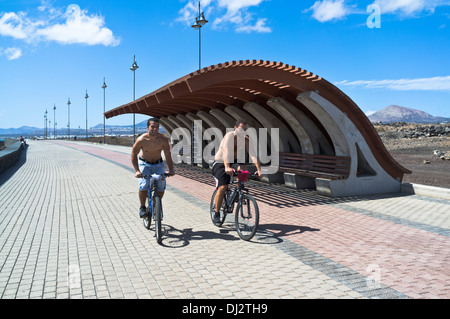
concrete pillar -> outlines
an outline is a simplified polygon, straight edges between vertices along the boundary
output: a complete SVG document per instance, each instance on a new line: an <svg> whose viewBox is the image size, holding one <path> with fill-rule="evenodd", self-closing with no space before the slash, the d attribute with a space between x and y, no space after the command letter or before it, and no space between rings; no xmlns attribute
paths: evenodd
<svg viewBox="0 0 450 319"><path fill-rule="evenodd" d="M162 116L159 120L162 127L170 134L172 133L172 132L175 128L172 123L169 122L167 118L163 117Z"/></svg>
<svg viewBox="0 0 450 319"><path fill-rule="evenodd" d="M176 118L183 123L186 127L191 127L192 129L193 121L188 118L183 114L178 114L177 113Z"/></svg>
<svg viewBox="0 0 450 319"><path fill-rule="evenodd" d="M187 164L192 164L191 155L191 137L192 131L191 133L192 128L186 127L185 124L173 116L168 116L167 121L172 124L175 128L172 134L179 135L175 137L177 138L182 135L182 141L178 140L179 141L171 141L174 143L174 147L172 149L172 158L175 163L181 163L183 158ZM179 149L182 145L187 145L185 146L182 153Z"/></svg>
<svg viewBox="0 0 450 319"><path fill-rule="evenodd" d="M194 136L194 140L195 142L196 140L195 136L199 135L198 140L201 143L198 145L194 145L194 150L195 152L198 146L200 149L200 154L196 154L193 156L197 156L195 161L196 161L198 166L205 168L209 168L210 164L212 164L213 163L208 163L204 160L203 155L203 151L206 145L206 141L203 138L204 133L208 125L200 117L193 113L187 113L185 117L193 124L190 125L193 125L194 121L201 121L202 125L200 128L200 131L195 131L193 132ZM198 162L201 160L201 163Z"/></svg>
<svg viewBox="0 0 450 319"><path fill-rule="evenodd" d="M208 113L203 111L198 111L197 114L198 117L204 121L212 128L216 128L220 129L223 135L225 134L225 125L221 122L215 117Z"/></svg>
<svg viewBox="0 0 450 319"><path fill-rule="evenodd" d="M256 103L251 102L244 105L244 109L260 122L264 128L266 128L269 134L272 128L279 128L279 152L290 152L301 153L301 147L294 135L291 133L284 123L281 122L276 116L265 109ZM265 175L262 180L271 183L284 183L284 174L280 172L269 174L265 173L263 168L263 174ZM277 165L273 165L273 164L269 167L266 168L270 171L274 170L271 168L274 167L277 169ZM272 155L278 156L275 151L276 150L271 149Z"/></svg>
<svg viewBox="0 0 450 319"><path fill-rule="evenodd" d="M175 117L171 115L167 117L168 121L176 128L185 128L189 129L189 127L184 124L184 123L180 121Z"/></svg>
<svg viewBox="0 0 450 319"><path fill-rule="evenodd" d="M228 106L225 108L225 112L232 116L235 120L242 119L246 120L247 122L249 127L255 128L258 133L259 128L262 128L262 125L255 118L245 111L236 107L237 106Z"/></svg>
<svg viewBox="0 0 450 319"><path fill-rule="evenodd" d="M301 146L296 138L286 126L283 122L279 120L276 116L265 109L256 103L251 102L244 105L244 109L257 119L262 125L270 131L270 128L279 128L280 136L280 152L287 152L302 153Z"/></svg>
<svg viewBox="0 0 450 319"><path fill-rule="evenodd" d="M235 120L229 115L221 110L217 109L211 109L209 113L219 121L222 122L225 127L225 130L234 128Z"/></svg>
<svg viewBox="0 0 450 319"><path fill-rule="evenodd" d="M316 178L316 189L319 194L332 197L339 196L347 196L373 194L396 192L400 192L401 183L390 176L381 166L374 157L370 148L362 135L351 120L340 110L330 102L315 92L306 92L298 95L297 99L304 105L314 114L327 130L336 150L336 155L350 156L351 160L350 174L348 178L343 180L332 180L320 178ZM358 158L358 151L362 154L370 167L375 173L369 176L357 176Z"/></svg>
<svg viewBox="0 0 450 319"><path fill-rule="evenodd" d="M280 114L292 128L296 133L301 144L303 153L306 154L321 154L321 147L323 155L334 155L334 151L328 140L313 121L303 112L298 108L282 98L277 97L268 100L267 104Z"/></svg>
<svg viewBox="0 0 450 319"><path fill-rule="evenodd" d="M301 146L302 152L304 154L313 154L318 152L318 145L316 145L316 151L314 148L310 138L308 134L300 123L296 118L293 112L287 109L285 101L279 98L268 100L267 104L274 109L277 113L281 115L294 131Z"/></svg>

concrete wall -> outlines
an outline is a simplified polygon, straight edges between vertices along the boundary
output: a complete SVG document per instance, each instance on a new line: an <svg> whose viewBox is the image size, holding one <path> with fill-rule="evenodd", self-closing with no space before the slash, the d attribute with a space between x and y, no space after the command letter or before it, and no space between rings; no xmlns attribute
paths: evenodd
<svg viewBox="0 0 450 319"><path fill-rule="evenodd" d="M1 151L0 152L0 174L5 171L9 168L16 164L19 160L22 149L22 145L21 142L16 142Z"/></svg>

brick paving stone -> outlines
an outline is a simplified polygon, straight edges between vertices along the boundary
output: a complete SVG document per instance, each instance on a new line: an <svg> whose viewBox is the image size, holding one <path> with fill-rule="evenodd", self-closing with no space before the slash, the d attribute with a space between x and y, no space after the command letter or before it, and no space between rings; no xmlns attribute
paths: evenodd
<svg viewBox="0 0 450 319"><path fill-rule="evenodd" d="M210 171L177 164L177 175L168 179L168 188L163 201L165 234L162 247L157 244L152 231L144 228L138 216L137 184L129 161L130 148L74 142L52 141L30 141L26 161L19 167L14 167L0 177L0 298L279 298L450 298L449 247L450 210L448 201L417 196L389 195L364 196L334 199L319 196L313 191L293 190L277 185L249 182L250 190L258 200L261 216L259 232L250 243L238 238L230 217L221 229L213 226L208 213L209 201L213 189ZM373 269L379 271L380 282L375 286L368 276L374 275Z"/></svg>

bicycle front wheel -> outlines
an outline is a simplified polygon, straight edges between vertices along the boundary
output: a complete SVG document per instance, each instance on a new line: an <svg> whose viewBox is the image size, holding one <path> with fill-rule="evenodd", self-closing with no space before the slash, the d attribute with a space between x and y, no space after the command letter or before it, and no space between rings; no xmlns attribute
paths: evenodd
<svg viewBox="0 0 450 319"><path fill-rule="evenodd" d="M156 239L158 244L161 244L162 240L162 208L161 199L158 195L154 195L152 199L153 204L152 208L154 213L155 225L155 233Z"/></svg>
<svg viewBox="0 0 450 319"><path fill-rule="evenodd" d="M142 218L144 226L148 229L150 229L152 217L152 214L149 207L147 209L147 215L143 218Z"/></svg>
<svg viewBox="0 0 450 319"><path fill-rule="evenodd" d="M151 212L147 211L147 215L143 218L142 218L144 226L148 229L150 229L151 225L151 221L152 217L151 216Z"/></svg>
<svg viewBox="0 0 450 319"><path fill-rule="evenodd" d="M236 208L235 219L235 223L236 229L240 238L247 241L251 240L255 234L257 230L259 223L259 209L256 200L252 196L248 194L244 194L242 199L238 203Z"/></svg>

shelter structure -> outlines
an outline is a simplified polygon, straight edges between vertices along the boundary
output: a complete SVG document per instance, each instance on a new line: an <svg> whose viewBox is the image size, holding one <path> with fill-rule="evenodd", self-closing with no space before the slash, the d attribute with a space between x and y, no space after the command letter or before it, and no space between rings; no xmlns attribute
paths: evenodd
<svg viewBox="0 0 450 319"><path fill-rule="evenodd" d="M207 133L209 128L219 129L222 134L233 127L236 119L243 118L255 129L266 128L270 134L272 128L278 128L279 154L288 159L288 163L292 164L292 158L298 158L296 164L282 167L287 161L276 162L277 170L273 172L274 160L267 167L266 182L281 182L291 187L300 188L315 187L320 194L331 196L343 196L395 192L399 192L404 173L412 173L395 161L386 149L374 127L357 105L345 94L335 86L324 79L303 69L278 62L254 60L228 62L210 66L184 76L151 93L105 113L106 118L132 113L138 113L160 118L161 126L176 140L188 141L196 132L194 123L201 120L201 134ZM344 165L345 171L336 175L336 165L340 165L341 159L348 159L348 166ZM193 151L206 149L206 141L193 145ZM333 161L334 169L323 163L324 159ZM273 148L269 137L267 149ZM202 166L210 164L202 160Z"/></svg>

